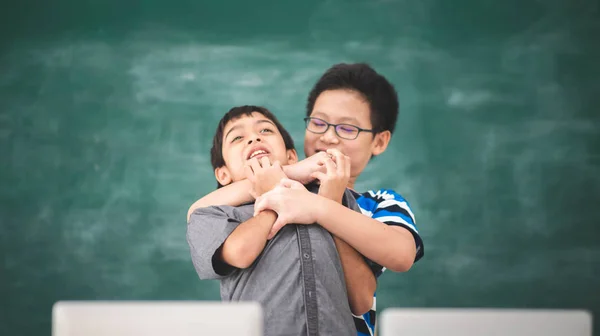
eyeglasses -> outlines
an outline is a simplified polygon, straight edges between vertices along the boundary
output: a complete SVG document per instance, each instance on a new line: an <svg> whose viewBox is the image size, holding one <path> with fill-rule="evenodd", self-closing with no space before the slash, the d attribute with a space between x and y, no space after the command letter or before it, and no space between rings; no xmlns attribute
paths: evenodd
<svg viewBox="0 0 600 336"><path fill-rule="evenodd" d="M336 134L340 138L348 140L352 140L356 139L361 132L368 132L372 133L375 132L371 129L363 129L357 126L349 124L332 124L325 121L321 119L312 117L307 117L303 119L306 123L306 129L311 132L317 134L323 134L327 132L330 126L333 126Z"/></svg>

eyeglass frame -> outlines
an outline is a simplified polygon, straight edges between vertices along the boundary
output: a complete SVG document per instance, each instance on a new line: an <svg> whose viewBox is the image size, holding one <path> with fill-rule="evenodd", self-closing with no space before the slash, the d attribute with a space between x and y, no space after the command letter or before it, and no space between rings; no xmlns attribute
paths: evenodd
<svg viewBox="0 0 600 336"><path fill-rule="evenodd" d="M333 124L326 121L322 119L314 117L306 117L303 119L305 122L305 128L310 132L316 134L324 134L328 131L331 126L333 126L335 134L339 137L346 140L355 140L359 136L361 132L375 133L375 129L366 129L359 127L355 125L343 123L339 124ZM349 138L341 136L338 132L337 126L349 126L357 129L358 131L354 138ZM327 125L326 129L322 132L317 132L313 131L308 128L309 122L313 119L320 121Z"/></svg>

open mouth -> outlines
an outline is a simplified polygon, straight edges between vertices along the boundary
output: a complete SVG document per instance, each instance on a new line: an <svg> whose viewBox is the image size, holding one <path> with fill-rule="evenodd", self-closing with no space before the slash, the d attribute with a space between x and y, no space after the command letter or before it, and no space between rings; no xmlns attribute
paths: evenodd
<svg viewBox="0 0 600 336"><path fill-rule="evenodd" d="M248 160L253 158L256 157L261 157L269 154L269 153L266 149L262 148L257 148L250 152L247 158Z"/></svg>

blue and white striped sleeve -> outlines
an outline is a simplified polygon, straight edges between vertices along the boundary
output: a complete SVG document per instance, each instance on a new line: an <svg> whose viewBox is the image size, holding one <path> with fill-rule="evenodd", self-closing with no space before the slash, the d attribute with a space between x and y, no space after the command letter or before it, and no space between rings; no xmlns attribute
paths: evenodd
<svg viewBox="0 0 600 336"><path fill-rule="evenodd" d="M403 227L409 230L412 234L415 240L417 252L414 260L417 261L424 255L423 243L418 231L414 214L409 204L401 195L390 189L381 189L377 191L369 191L362 194L364 198L362 202L365 206L363 213L370 216L375 219L389 225L394 225Z"/></svg>

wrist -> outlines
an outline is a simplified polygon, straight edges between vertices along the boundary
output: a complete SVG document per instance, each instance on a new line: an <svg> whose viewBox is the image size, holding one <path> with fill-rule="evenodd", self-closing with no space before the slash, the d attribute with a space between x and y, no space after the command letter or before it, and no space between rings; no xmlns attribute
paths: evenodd
<svg viewBox="0 0 600 336"><path fill-rule="evenodd" d="M336 197L332 195L322 194L318 194L329 200L331 200L337 203L341 204L342 202L342 196Z"/></svg>
<svg viewBox="0 0 600 336"><path fill-rule="evenodd" d="M282 165L282 169L287 178L293 179L294 178L293 173L294 165L296 164L291 164L283 166Z"/></svg>
<svg viewBox="0 0 600 336"><path fill-rule="evenodd" d="M311 200L311 204L314 204L315 222L319 223L323 227L322 222L326 222L325 218L330 210L332 205L336 203L336 202L328 198L324 197L314 194L315 199Z"/></svg>
<svg viewBox="0 0 600 336"><path fill-rule="evenodd" d="M255 216L259 222L270 228L277 218L277 214L274 210L266 209L268 210L263 210L260 212Z"/></svg>

